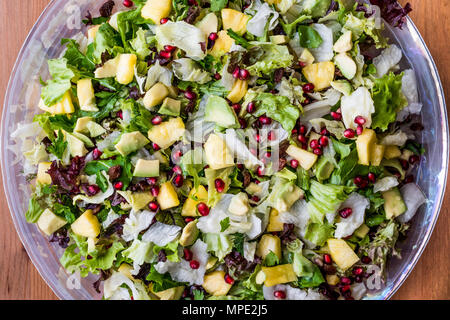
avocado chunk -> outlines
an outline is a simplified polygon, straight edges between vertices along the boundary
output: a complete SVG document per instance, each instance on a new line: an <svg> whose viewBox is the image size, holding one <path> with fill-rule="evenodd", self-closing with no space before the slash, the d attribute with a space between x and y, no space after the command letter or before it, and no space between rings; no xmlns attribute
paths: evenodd
<svg viewBox="0 0 450 320"><path fill-rule="evenodd" d="M116 191L127 201L126 205L125 203L121 203L121 207L123 210L127 210L132 209L135 211L137 211L141 210L147 206L149 202L153 200L155 198L148 192L141 192L121 191Z"/></svg>
<svg viewBox="0 0 450 320"><path fill-rule="evenodd" d="M335 43L333 47L333 50L338 53L344 53L351 50L353 46L352 39L352 33L349 29L348 31L345 31Z"/></svg>
<svg viewBox="0 0 450 320"><path fill-rule="evenodd" d="M135 169L133 173L133 176L140 177L155 177L159 176L159 160L149 160L139 159L136 164Z"/></svg>
<svg viewBox="0 0 450 320"><path fill-rule="evenodd" d="M299 60L307 65L313 64L315 60L315 58L309 50L305 48L302 52L299 58Z"/></svg>
<svg viewBox="0 0 450 320"><path fill-rule="evenodd" d="M183 229L179 242L181 246L186 247L184 246L189 246L193 244L198 236L199 232L199 231L196 225L197 221L196 220L188 223Z"/></svg>
<svg viewBox="0 0 450 320"><path fill-rule="evenodd" d="M171 116L178 116L180 115L181 105L181 101L173 99L169 97L166 97L163 102L163 103L158 112L158 113Z"/></svg>
<svg viewBox="0 0 450 320"><path fill-rule="evenodd" d="M204 120L210 122L214 122L221 127L226 128L235 128L239 127L239 123L237 117L235 113L226 100L220 97L216 96L210 96L207 102L205 112L205 116Z"/></svg>
<svg viewBox="0 0 450 320"><path fill-rule="evenodd" d="M162 83L158 82L152 87L151 87L149 91L147 91L143 99L143 103L146 108L150 110L154 107L162 103L164 100L169 94L170 93L167 87Z"/></svg>
<svg viewBox="0 0 450 320"><path fill-rule="evenodd" d="M152 292L161 300L179 300L184 290L184 286L177 286L179 287L174 287L166 290L157 292Z"/></svg>
<svg viewBox="0 0 450 320"><path fill-rule="evenodd" d="M203 284L202 285L205 290L210 294L216 296L222 296L226 295L231 288L233 284L228 284L225 280L225 272L223 271L214 271L210 273L206 275L205 275Z"/></svg>
<svg viewBox="0 0 450 320"><path fill-rule="evenodd" d="M356 231L355 229L354 235L361 239L363 239L367 234L370 230L369 228L366 224L362 224Z"/></svg>
<svg viewBox="0 0 450 320"><path fill-rule="evenodd" d="M228 211L234 215L243 216L247 214L250 208L249 205L249 200L247 194L243 192L240 192L232 197L228 210Z"/></svg>
<svg viewBox="0 0 450 320"><path fill-rule="evenodd" d="M88 152L82 140L81 140L77 137L76 136L66 132L63 132L65 136L68 146L69 151L72 157L79 156L81 157L87 154Z"/></svg>
<svg viewBox="0 0 450 320"><path fill-rule="evenodd" d="M385 200L384 207L387 219L391 219L396 217L406 212L407 208L404 202L400 192L398 188L396 187L395 187L390 190L383 192L382 193L383 199Z"/></svg>
<svg viewBox="0 0 450 320"><path fill-rule="evenodd" d="M85 134L89 133L89 131L87 127L87 123L88 123L94 119L90 117L80 117L82 118L78 118L74 129L74 132L79 132Z"/></svg>
<svg viewBox="0 0 450 320"><path fill-rule="evenodd" d="M38 227L47 235L49 236L62 227L67 224L67 221L61 217L55 215L51 210L47 209L45 209L42 213L37 222Z"/></svg>
<svg viewBox="0 0 450 320"><path fill-rule="evenodd" d="M356 74L357 70L357 67L355 62L348 54L344 53L340 53L334 57L334 59L335 63L340 70L344 76L345 77L350 80L354 78Z"/></svg>
<svg viewBox="0 0 450 320"><path fill-rule="evenodd" d="M150 142L149 141L143 134L138 131L134 131L136 132L127 133L123 134L118 142L115 147L123 157L131 153L140 149Z"/></svg>
<svg viewBox="0 0 450 320"><path fill-rule="evenodd" d="M270 36L270 42L277 45L285 44L289 42L289 38L285 35L273 35L275 36Z"/></svg>
<svg viewBox="0 0 450 320"><path fill-rule="evenodd" d="M346 80L335 80L337 81L333 81L330 83L332 87L333 88L338 91L345 95L345 96L349 96L353 92L353 88L351 84Z"/></svg>

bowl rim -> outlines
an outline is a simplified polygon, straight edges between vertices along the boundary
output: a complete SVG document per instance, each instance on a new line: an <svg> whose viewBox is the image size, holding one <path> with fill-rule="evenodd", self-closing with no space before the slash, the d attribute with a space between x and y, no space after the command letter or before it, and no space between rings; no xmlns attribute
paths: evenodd
<svg viewBox="0 0 450 320"><path fill-rule="evenodd" d="M443 136L447 138L442 144L443 148L442 152L443 168L445 170L443 182L439 191L439 197L434 208L431 222L428 226L420 245L412 256L408 265L403 271L393 287L380 293L379 299L387 300L391 298L403 284L411 273L419 260L429 241L438 219L445 196L448 175L449 155L449 128L447 111L444 91L437 67L433 58L422 36L411 18L407 15L407 25L411 32L417 35L420 43L415 42L423 51L429 61L432 76L439 85L435 88L440 94L438 98L440 110L440 113L443 117L444 124L442 128ZM31 244L24 237L22 228L18 220L12 213L13 206L8 192L3 187L3 190L14 226L22 244L36 269L42 278L60 300L72 298L64 292L58 289L56 282L43 274L45 264L40 262L32 248ZM37 19L27 36L18 54L10 74L8 84L6 88L1 119L4 120L11 93L10 91L13 81L13 77L16 73L19 65L22 63L25 51L31 39L35 34L43 19L56 3L62 0L51 0L44 9ZM7 183L9 175L7 171L4 156L5 147L1 138L0 140L0 154L2 178L4 186ZM1 137L4 133L5 128L4 121L1 121L0 128Z"/></svg>

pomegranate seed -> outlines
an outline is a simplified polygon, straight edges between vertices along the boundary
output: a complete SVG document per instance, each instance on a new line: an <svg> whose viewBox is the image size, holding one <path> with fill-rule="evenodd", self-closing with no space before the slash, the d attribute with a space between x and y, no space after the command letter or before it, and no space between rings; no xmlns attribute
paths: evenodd
<svg viewBox="0 0 450 320"><path fill-rule="evenodd" d="M151 211L156 212L159 208L159 204L155 201L150 202L148 205L148 207Z"/></svg>
<svg viewBox="0 0 450 320"><path fill-rule="evenodd" d="M290 162L290 166L295 169L297 168L299 164L298 160L294 159L293 158Z"/></svg>
<svg viewBox="0 0 450 320"><path fill-rule="evenodd" d="M320 137L318 141L320 146L325 147L328 145L328 138L325 136L321 136L323 137Z"/></svg>
<svg viewBox="0 0 450 320"><path fill-rule="evenodd" d="M214 32L212 33L210 33L208 38L210 39L208 40L214 41L218 39L218 34Z"/></svg>
<svg viewBox="0 0 450 320"><path fill-rule="evenodd" d="M223 180L219 178L218 177L215 181L215 187L217 191L217 192L221 193L223 192L225 188L225 184Z"/></svg>
<svg viewBox="0 0 450 320"><path fill-rule="evenodd" d="M228 284L232 284L234 283L234 279L228 274L226 274L224 278L225 282Z"/></svg>
<svg viewBox="0 0 450 320"><path fill-rule="evenodd" d="M412 155L411 157L410 155L409 162L412 166L413 165L416 163L418 163L420 161L420 157L417 155Z"/></svg>
<svg viewBox="0 0 450 320"><path fill-rule="evenodd" d="M261 139L261 138L259 133L258 132L255 136L255 141L259 143Z"/></svg>
<svg viewBox="0 0 450 320"><path fill-rule="evenodd" d="M258 201L259 203L260 199L258 196L255 195L251 197L251 199L252 201L257 203ZM259 184L259 180L257 180L254 182L257 184ZM256 183L256 181L258 181L258 183Z"/></svg>
<svg viewBox="0 0 450 320"><path fill-rule="evenodd" d="M268 140L272 141L276 139L276 137L275 133L272 131L271 130L268 134Z"/></svg>
<svg viewBox="0 0 450 320"><path fill-rule="evenodd" d="M363 189L367 187L368 185L368 180L365 178L361 176L356 176L353 181L356 186L361 189Z"/></svg>
<svg viewBox="0 0 450 320"><path fill-rule="evenodd" d="M272 155L271 152L266 152L265 155L266 158L271 158Z"/></svg>
<svg viewBox="0 0 450 320"><path fill-rule="evenodd" d="M307 150L308 146L307 143L302 143L301 146L302 149Z"/></svg>
<svg viewBox="0 0 450 320"><path fill-rule="evenodd" d="M116 116L121 119L123 120L123 114L122 110L118 110L120 111L117 111Z"/></svg>
<svg viewBox="0 0 450 320"><path fill-rule="evenodd" d="M94 160L98 160L101 157L102 153L98 148L95 148L92 153L92 155Z"/></svg>
<svg viewBox="0 0 450 320"><path fill-rule="evenodd" d="M250 104L249 102L246 108L247 112L251 114L252 113L256 110L256 106L254 102L250 102Z"/></svg>
<svg viewBox="0 0 450 320"><path fill-rule="evenodd" d="M198 4L199 3L195 0L188 0L188 4L192 6L197 6Z"/></svg>
<svg viewBox="0 0 450 320"><path fill-rule="evenodd" d="M244 165L242 164L237 164L238 169L240 170L244 170Z"/></svg>
<svg viewBox="0 0 450 320"><path fill-rule="evenodd" d="M266 116L261 116L257 119L264 125L270 125L272 123L272 119Z"/></svg>
<svg viewBox="0 0 450 320"><path fill-rule="evenodd" d="M257 170L256 171L257 175L260 177L264 176L265 172L264 168L262 166L258 166Z"/></svg>
<svg viewBox="0 0 450 320"><path fill-rule="evenodd" d="M330 134L330 133L326 128L322 128L320 134L324 136L329 136Z"/></svg>
<svg viewBox="0 0 450 320"><path fill-rule="evenodd" d="M298 132L299 131L295 128L294 127L291 131L292 136L293 135L296 135Z"/></svg>
<svg viewBox="0 0 450 320"><path fill-rule="evenodd" d="M367 256L363 256L361 259L361 261L365 264L369 264L372 260L371 258Z"/></svg>
<svg viewBox="0 0 450 320"><path fill-rule="evenodd" d="M159 193L160 189L159 186L152 186L150 190L153 197L157 197Z"/></svg>
<svg viewBox="0 0 450 320"><path fill-rule="evenodd" d="M350 278L346 277L341 277L340 282L343 285L350 285L352 282Z"/></svg>
<svg viewBox="0 0 450 320"><path fill-rule="evenodd" d="M314 89L314 84L310 83L306 83L308 84L303 85L303 87L302 87L304 92L309 93L313 91Z"/></svg>
<svg viewBox="0 0 450 320"><path fill-rule="evenodd" d="M197 205L197 209L200 214L200 215L205 216L207 216L209 214L210 210L209 208L205 203L201 202Z"/></svg>
<svg viewBox="0 0 450 320"><path fill-rule="evenodd" d="M328 254L324 254L323 258L325 263L326 264L330 264L332 263L332 259L330 255Z"/></svg>
<svg viewBox="0 0 450 320"><path fill-rule="evenodd" d="M118 181L120 182L116 182L114 185L114 187L116 190L120 190L122 189L124 184L122 183L124 182Z"/></svg>
<svg viewBox="0 0 450 320"><path fill-rule="evenodd" d="M310 144L309 144L312 149L315 149L320 147L319 143L317 139L314 139L310 141Z"/></svg>
<svg viewBox="0 0 450 320"><path fill-rule="evenodd" d="M217 80L219 80L223 77L219 74L221 73L215 73L214 78Z"/></svg>
<svg viewBox="0 0 450 320"><path fill-rule="evenodd" d="M354 123L361 126L362 126L366 123L366 119L365 118L361 116L357 116L356 118L355 116Z"/></svg>
<svg viewBox="0 0 450 320"><path fill-rule="evenodd" d="M150 178L146 178L147 183L150 185L155 185L157 182L157 178L155 177L148 177Z"/></svg>
<svg viewBox="0 0 450 320"><path fill-rule="evenodd" d="M200 265L200 263L196 260L191 260L190 263L190 267L193 269L198 269Z"/></svg>
<svg viewBox="0 0 450 320"><path fill-rule="evenodd" d="M90 185L87 187L89 194L89 196L93 196L97 194L100 190L100 188L96 185Z"/></svg>
<svg viewBox="0 0 450 320"><path fill-rule="evenodd" d="M399 179L401 178L401 174L397 171L393 173L396 178Z"/></svg>
<svg viewBox="0 0 450 320"><path fill-rule="evenodd" d="M355 134L355 131L354 130L349 128L350 129L346 129L343 134L344 136L345 137L349 139L354 138Z"/></svg>
<svg viewBox="0 0 450 320"><path fill-rule="evenodd" d="M184 256L183 256L186 261L191 261L193 257L193 255L192 251L186 248L184 248L183 251Z"/></svg>
<svg viewBox="0 0 450 320"><path fill-rule="evenodd" d="M376 181L376 177L374 173L370 172L369 172L367 176L368 180L373 183L377 182Z"/></svg>
<svg viewBox="0 0 450 320"><path fill-rule="evenodd" d="M134 5L133 1L129 0L124 0L123 3L124 6L127 7L132 7Z"/></svg>
<svg viewBox="0 0 450 320"><path fill-rule="evenodd" d="M191 217L188 217L184 219L186 223L189 223L195 220L195 219Z"/></svg>
<svg viewBox="0 0 450 320"><path fill-rule="evenodd" d="M240 128L243 129L247 128L247 122L244 118L240 118L238 119L240 126Z"/></svg>
<svg viewBox="0 0 450 320"><path fill-rule="evenodd" d="M241 105L237 103L235 104L233 104L232 107L236 114L237 114L239 113L241 109Z"/></svg>
<svg viewBox="0 0 450 320"><path fill-rule="evenodd" d="M192 100L196 99L197 96L196 93L193 92L189 90L185 91L184 95L188 100Z"/></svg>
<svg viewBox="0 0 450 320"><path fill-rule="evenodd" d="M305 134L307 130L306 126L302 125L299 127L299 133L304 135Z"/></svg>
<svg viewBox="0 0 450 320"><path fill-rule="evenodd" d="M362 267L355 267L352 272L354 275L358 276L363 274L364 270Z"/></svg>
<svg viewBox="0 0 450 320"><path fill-rule="evenodd" d="M153 117L151 121L153 125L158 125L162 123L162 117L160 116L157 116Z"/></svg>
<svg viewBox="0 0 450 320"><path fill-rule="evenodd" d="M245 69L241 69L239 72L239 79L241 80L245 80L249 78L250 76L250 75L249 71Z"/></svg>
<svg viewBox="0 0 450 320"><path fill-rule="evenodd" d="M173 184L177 187L179 188L180 187L183 185L184 179L182 175L180 174L178 174L178 176L177 174L173 180Z"/></svg>
<svg viewBox="0 0 450 320"><path fill-rule="evenodd" d="M237 79L238 77L239 79L240 71L239 67L236 67L233 72L232 75L233 77Z"/></svg>
<svg viewBox="0 0 450 320"><path fill-rule="evenodd" d="M302 68L304 68L306 65L306 63L302 61L298 61L298 65Z"/></svg>
<svg viewBox="0 0 450 320"><path fill-rule="evenodd" d="M165 24L170 20L167 18L162 18L160 21L160 23L161 25Z"/></svg>
<svg viewBox="0 0 450 320"><path fill-rule="evenodd" d="M152 143L152 148L156 151L160 150L160 148L158 144L154 143Z"/></svg>
<svg viewBox="0 0 450 320"><path fill-rule="evenodd" d="M307 139L303 134L299 134L297 138L299 142L303 143L301 144L307 143Z"/></svg>
<svg viewBox="0 0 450 320"><path fill-rule="evenodd" d="M344 285L340 288L341 292L345 293L343 292L349 292L351 288L350 285Z"/></svg>
<svg viewBox="0 0 450 320"><path fill-rule="evenodd" d="M313 149L313 153L319 156L323 154L323 152L321 148L315 148L317 149Z"/></svg>
<svg viewBox="0 0 450 320"><path fill-rule="evenodd" d="M286 298L286 294L285 291L279 290L273 292L274 296L275 297L279 299L284 299Z"/></svg>
<svg viewBox="0 0 450 320"><path fill-rule="evenodd" d="M176 50L177 48L177 47L170 45L165 45L164 48L164 50L168 52L172 52Z"/></svg>
<svg viewBox="0 0 450 320"><path fill-rule="evenodd" d="M352 213L352 209L350 208L344 208L339 211L339 215L343 218L348 218Z"/></svg>
<svg viewBox="0 0 450 320"><path fill-rule="evenodd" d="M334 120L339 121L342 119L342 114L337 112L334 112L334 111L330 113L331 116Z"/></svg>
<svg viewBox="0 0 450 320"><path fill-rule="evenodd" d="M406 183L410 183L414 181L414 177L413 175L409 175L405 178L404 182Z"/></svg>
<svg viewBox="0 0 450 320"><path fill-rule="evenodd" d="M401 159L400 158L400 163L402 168L405 170L407 170L409 168L409 164L407 160Z"/></svg>
<svg viewBox="0 0 450 320"><path fill-rule="evenodd" d="M364 130L363 126L359 125L358 125L356 130L356 134L359 135L361 135L362 134Z"/></svg>
<svg viewBox="0 0 450 320"><path fill-rule="evenodd" d="M172 55L171 52L167 51L162 51L158 54L163 58L166 59L170 59Z"/></svg>

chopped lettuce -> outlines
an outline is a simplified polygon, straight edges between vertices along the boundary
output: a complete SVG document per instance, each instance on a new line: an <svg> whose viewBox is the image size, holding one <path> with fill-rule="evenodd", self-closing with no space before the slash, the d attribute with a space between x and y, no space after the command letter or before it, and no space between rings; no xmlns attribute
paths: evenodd
<svg viewBox="0 0 450 320"><path fill-rule="evenodd" d="M75 73L67 66L67 58L62 58L60 59L52 59L48 61L48 66L50 75L52 79L46 82L42 89L41 96L46 106L51 106L60 101L65 93L71 88L71 79L75 77Z"/></svg>
<svg viewBox="0 0 450 320"><path fill-rule="evenodd" d="M260 76L264 74L269 74L276 69L281 68L285 68L291 66L293 62L293 56L289 52L288 47L283 45L277 45L269 43L264 43L252 42L251 45L261 47L264 51L264 55L255 63L251 65L247 68L251 75L256 76Z"/></svg>

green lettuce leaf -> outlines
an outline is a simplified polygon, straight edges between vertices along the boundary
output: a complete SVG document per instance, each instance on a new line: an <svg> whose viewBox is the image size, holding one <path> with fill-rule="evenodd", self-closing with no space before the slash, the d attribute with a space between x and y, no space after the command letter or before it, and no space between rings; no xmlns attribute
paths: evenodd
<svg viewBox="0 0 450 320"><path fill-rule="evenodd" d="M203 239L207 245L207 248L208 252L212 252L219 260L221 260L229 253L230 253L233 247L233 244L230 237L226 235L222 234L218 234L208 233L206 234L205 234Z"/></svg>
<svg viewBox="0 0 450 320"><path fill-rule="evenodd" d="M94 71L96 66L95 63L79 50L79 45L75 40L71 39L62 39L61 44L66 44L67 49L63 57L67 59L68 64L82 71Z"/></svg>
<svg viewBox="0 0 450 320"><path fill-rule="evenodd" d="M76 74L68 67L66 58L62 58L60 59L52 59L48 61L49 72L52 78L52 80L47 81L43 87L41 92L41 96L46 106L51 106L60 101L65 93L71 88L71 80Z"/></svg>
<svg viewBox="0 0 450 320"><path fill-rule="evenodd" d="M279 68L285 68L291 66L293 62L293 56L290 54L287 46L271 44L269 43L258 43L252 42L251 44L261 47L264 51L264 55L254 64L247 68L251 75L256 76L260 76L269 74L273 71Z"/></svg>
<svg viewBox="0 0 450 320"><path fill-rule="evenodd" d="M313 28L309 26L302 25L298 27L298 31L300 40L300 46L304 48L316 48L320 46L323 41L321 37L317 31Z"/></svg>

